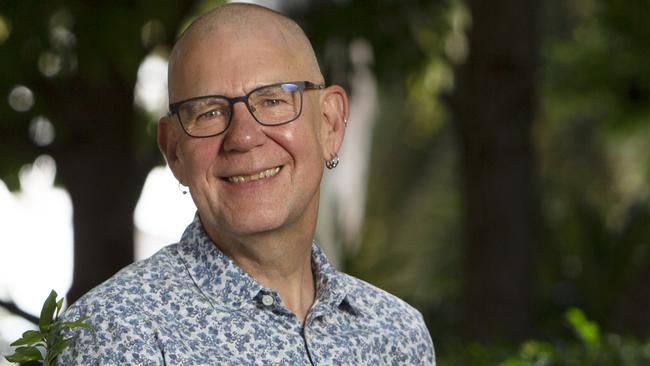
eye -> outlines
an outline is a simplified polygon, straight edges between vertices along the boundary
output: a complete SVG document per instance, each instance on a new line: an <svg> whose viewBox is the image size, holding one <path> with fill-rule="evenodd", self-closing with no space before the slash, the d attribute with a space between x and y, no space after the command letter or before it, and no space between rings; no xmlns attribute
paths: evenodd
<svg viewBox="0 0 650 366"><path fill-rule="evenodd" d="M197 116L196 120L209 120L211 119L223 117L224 115L223 111L215 109L202 113Z"/></svg>
<svg viewBox="0 0 650 366"><path fill-rule="evenodd" d="M272 107L281 105L281 104L285 103L285 101L281 99L265 99L263 102L263 107Z"/></svg>

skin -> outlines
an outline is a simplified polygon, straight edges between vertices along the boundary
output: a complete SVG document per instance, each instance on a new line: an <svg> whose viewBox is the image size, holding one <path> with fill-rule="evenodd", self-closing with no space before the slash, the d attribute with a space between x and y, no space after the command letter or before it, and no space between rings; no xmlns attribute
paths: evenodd
<svg viewBox="0 0 650 366"><path fill-rule="evenodd" d="M175 116L161 118L159 124L158 143L175 177L188 187L205 230L216 246L265 287L277 290L285 305L303 323L314 300L314 280L311 268L311 243L315 230L319 201L319 187L323 172L324 160L329 160L339 149L344 137L344 121L348 115L348 99L344 90L336 85L322 90L305 92L301 117L293 122L279 126L263 126L256 122L243 103L235 104L232 124L224 134L208 138L192 138L183 132ZM259 6L229 3L198 19L183 35L171 54L169 72L169 101L174 102L197 96L215 94L233 97L243 95L256 87L277 82L307 80L321 84L323 80L310 43L295 23L281 15ZM225 179L232 176L251 175L279 165L282 169L276 176L251 182L233 183Z"/></svg>

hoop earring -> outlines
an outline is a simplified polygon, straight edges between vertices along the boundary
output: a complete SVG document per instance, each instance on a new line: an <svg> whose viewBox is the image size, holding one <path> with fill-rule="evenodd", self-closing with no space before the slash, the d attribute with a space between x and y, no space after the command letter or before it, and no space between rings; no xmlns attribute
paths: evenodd
<svg viewBox="0 0 650 366"><path fill-rule="evenodd" d="M337 153L334 153L333 157L329 160L325 162L326 167L331 170L335 168L339 163L340 161L339 157Z"/></svg>
<svg viewBox="0 0 650 366"><path fill-rule="evenodd" d="M181 184L181 183L179 180L178 187L179 189L183 195L186 195L188 192L187 187Z"/></svg>

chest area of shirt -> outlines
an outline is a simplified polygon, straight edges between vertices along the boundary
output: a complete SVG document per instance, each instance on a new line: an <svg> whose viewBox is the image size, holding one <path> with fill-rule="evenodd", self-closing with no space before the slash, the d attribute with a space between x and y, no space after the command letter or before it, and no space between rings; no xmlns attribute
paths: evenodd
<svg viewBox="0 0 650 366"><path fill-rule="evenodd" d="M379 352L387 343L386 336L375 330L356 326L343 317L330 314L313 319L303 328L292 317L263 309L257 309L253 311L231 312L208 311L194 311L194 317L177 319L157 329L157 339L167 365L228 364L270 365L351 364L361 365L370 364L386 364Z"/></svg>

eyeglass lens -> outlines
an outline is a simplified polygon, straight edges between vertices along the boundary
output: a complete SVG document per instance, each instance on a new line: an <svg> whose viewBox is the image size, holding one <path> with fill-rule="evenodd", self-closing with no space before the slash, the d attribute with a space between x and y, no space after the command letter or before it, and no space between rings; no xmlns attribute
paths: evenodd
<svg viewBox="0 0 650 366"><path fill-rule="evenodd" d="M259 123L266 125L276 125L286 123L297 118L301 111L302 105L302 89L299 85L291 83L263 87L252 91L248 96L243 98L250 112ZM188 133L194 136L207 136L221 133L227 128L231 118L233 105L228 99L223 97L209 96L188 101L179 106L178 113L181 122Z"/></svg>

